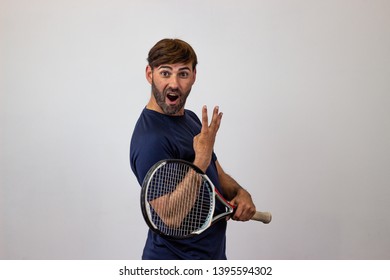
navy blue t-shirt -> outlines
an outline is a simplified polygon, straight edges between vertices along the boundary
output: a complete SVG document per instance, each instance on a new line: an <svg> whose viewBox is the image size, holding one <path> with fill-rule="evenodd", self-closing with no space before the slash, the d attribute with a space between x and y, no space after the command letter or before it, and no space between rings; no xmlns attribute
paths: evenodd
<svg viewBox="0 0 390 280"><path fill-rule="evenodd" d="M132 137L130 147L130 165L140 185L149 169L157 162L164 159L180 159L193 162L195 158L195 153L193 147L193 139L201 130L201 123L198 117L191 110L185 110L184 116L171 116L159 113L145 108L142 113L137 122ZM225 249L226 247L226 221L219 221L200 235L186 239L180 240L173 240L167 239L149 230L148 235L144 249L142 259L162 259L166 260L175 259L226 259ZM215 162L217 158L213 152L212 160L206 173L220 193L222 193L219 182L217 170ZM222 206L217 204L216 212L218 213Z"/></svg>

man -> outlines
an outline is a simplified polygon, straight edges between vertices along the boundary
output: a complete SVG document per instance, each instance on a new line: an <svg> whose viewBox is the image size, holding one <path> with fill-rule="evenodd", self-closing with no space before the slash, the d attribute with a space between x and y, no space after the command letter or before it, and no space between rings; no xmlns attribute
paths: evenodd
<svg viewBox="0 0 390 280"><path fill-rule="evenodd" d="M240 186L235 180L225 173L218 161L216 155L213 151L216 135L221 123L222 115L218 107L214 107L210 124L206 105L202 109L202 121L191 111L184 108L187 98L196 79L197 56L189 44L179 39L163 39L153 46L148 55L148 64L146 68L146 79L151 85L151 94L150 99L140 116L135 127L131 141L130 150L130 159L131 167L141 185L150 166L163 159L181 159L192 162L206 173L220 193L237 207L232 220L247 221L253 216L256 210L249 193ZM168 240L149 230L142 257L144 259L226 259L226 221L219 221L200 235L182 240ZM217 212L223 209L221 205L217 205Z"/></svg>

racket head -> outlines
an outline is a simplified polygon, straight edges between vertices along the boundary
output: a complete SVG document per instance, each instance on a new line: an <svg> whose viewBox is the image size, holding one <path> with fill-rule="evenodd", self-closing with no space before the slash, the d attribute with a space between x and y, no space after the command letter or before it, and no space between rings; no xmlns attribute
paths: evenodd
<svg viewBox="0 0 390 280"><path fill-rule="evenodd" d="M211 225L215 206L215 195L213 185L198 167L186 161L175 159L166 159L158 162L151 167L144 179L141 190L141 210L145 221L151 230L161 235L169 238L178 239L188 238L199 234L205 230ZM168 199L178 194L182 196L179 203ZM173 222L166 216L173 217L179 217Z"/></svg>

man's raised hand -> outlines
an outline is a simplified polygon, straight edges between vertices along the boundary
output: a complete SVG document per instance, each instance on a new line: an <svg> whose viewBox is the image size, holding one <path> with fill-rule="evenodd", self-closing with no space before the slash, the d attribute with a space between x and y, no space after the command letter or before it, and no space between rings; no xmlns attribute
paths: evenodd
<svg viewBox="0 0 390 280"><path fill-rule="evenodd" d="M208 121L208 116L207 107L203 105L202 112L202 127L200 133L194 137L193 145L195 153L195 157L194 164L202 170L206 172L211 160L213 150L217 132L218 132L223 114L219 110L218 106L214 107L214 108L210 125Z"/></svg>

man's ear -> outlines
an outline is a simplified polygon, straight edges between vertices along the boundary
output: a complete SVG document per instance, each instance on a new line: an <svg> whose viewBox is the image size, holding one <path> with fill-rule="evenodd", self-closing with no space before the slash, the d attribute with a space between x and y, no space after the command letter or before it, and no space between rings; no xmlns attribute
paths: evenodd
<svg viewBox="0 0 390 280"><path fill-rule="evenodd" d="M150 84L152 84L153 72L153 71L150 65L147 65L146 68L145 72L146 78Z"/></svg>
<svg viewBox="0 0 390 280"><path fill-rule="evenodd" d="M193 84L196 80L196 74L197 72L196 67L193 71Z"/></svg>

